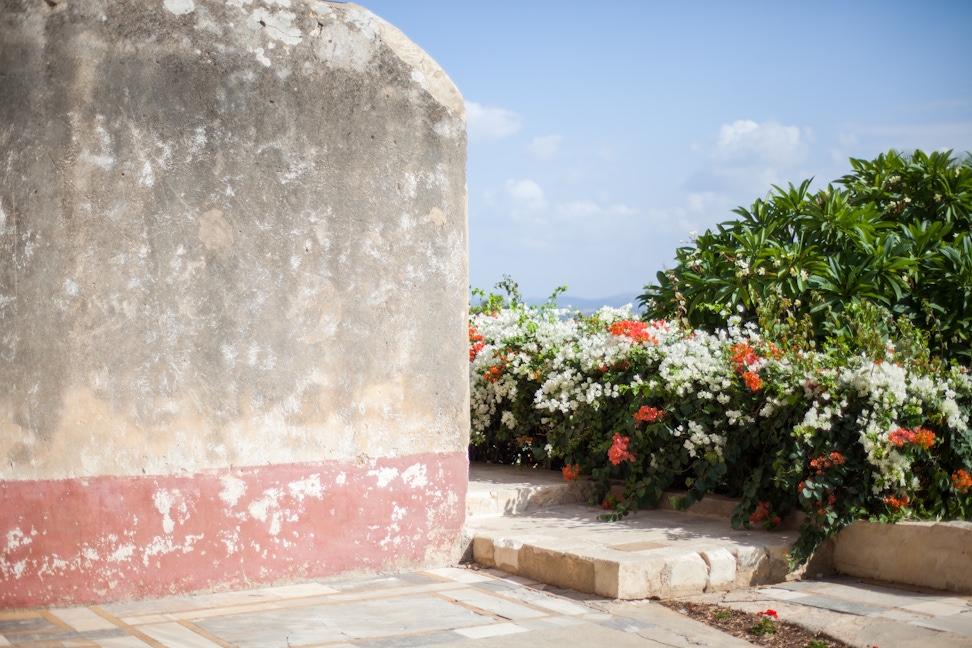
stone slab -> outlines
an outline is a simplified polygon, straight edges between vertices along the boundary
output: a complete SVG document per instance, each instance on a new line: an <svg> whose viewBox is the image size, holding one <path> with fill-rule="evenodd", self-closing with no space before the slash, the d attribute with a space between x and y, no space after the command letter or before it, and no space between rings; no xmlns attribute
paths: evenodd
<svg viewBox="0 0 972 648"><path fill-rule="evenodd" d="M795 538L795 532L770 533L762 530L732 529L727 520L663 510L644 510L615 523L598 520L601 510L578 504L568 504L550 507L520 515L488 518L482 517L467 520L467 532L472 538L474 560L482 565L502 569L553 585L613 598L629 599L676 596L706 591L782 581L787 573L786 556Z"/></svg>
<svg viewBox="0 0 972 648"><path fill-rule="evenodd" d="M469 470L469 484L466 497L467 518L475 518L513 515L568 503L587 502L591 489L589 482L582 480L566 482L560 474L554 471L477 463L472 463Z"/></svg>

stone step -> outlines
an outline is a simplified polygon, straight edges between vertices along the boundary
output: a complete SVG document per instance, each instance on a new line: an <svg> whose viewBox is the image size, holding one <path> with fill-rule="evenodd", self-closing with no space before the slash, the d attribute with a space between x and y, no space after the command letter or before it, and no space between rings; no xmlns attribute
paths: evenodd
<svg viewBox="0 0 972 648"><path fill-rule="evenodd" d="M731 501L719 498L707 499L694 508L702 514L673 511L665 498L661 508L645 510L612 523L597 519L604 511L585 505L591 486L583 482L566 482L555 472L473 464L470 475L466 531L471 540L471 559L484 566L493 567L547 584L616 599L668 598L782 582L788 573L787 556L798 534L792 529L772 532L730 528Z"/></svg>
<svg viewBox="0 0 972 648"><path fill-rule="evenodd" d="M520 514L569 503L587 502L591 491L591 485L584 480L569 482L564 480L559 472L532 468L491 464L474 463L470 465L466 505L467 520Z"/></svg>

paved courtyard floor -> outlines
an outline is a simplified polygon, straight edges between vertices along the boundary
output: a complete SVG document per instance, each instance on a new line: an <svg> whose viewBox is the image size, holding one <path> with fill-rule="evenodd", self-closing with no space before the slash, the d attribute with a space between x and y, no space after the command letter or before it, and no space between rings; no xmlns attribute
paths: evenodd
<svg viewBox="0 0 972 648"><path fill-rule="evenodd" d="M651 601L615 601L558 589L495 570L453 567L408 573L339 578L265 588L85 607L0 611L0 646L30 647L175 648L419 647L423 646L508 647L512 646L683 647L741 648L752 645L699 623ZM755 612L772 606L781 618L815 629L823 629L856 646L953 648L972 647L972 597L898 589L840 577L691 597L684 601L715 602Z"/></svg>
<svg viewBox="0 0 972 648"><path fill-rule="evenodd" d="M290 648L314 646L372 648L434 646L609 646L613 648L699 645L732 648L748 644L685 618L657 604L646 603L617 614L609 609L612 602L561 591L542 591L543 585L499 572L457 568L445 568L419 572L325 580L267 588L83 607L0 611L0 646L39 647L162 648Z"/></svg>

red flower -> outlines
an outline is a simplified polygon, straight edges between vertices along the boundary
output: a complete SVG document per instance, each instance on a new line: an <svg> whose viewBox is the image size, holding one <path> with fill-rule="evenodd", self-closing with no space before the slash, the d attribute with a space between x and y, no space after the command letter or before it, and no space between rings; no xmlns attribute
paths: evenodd
<svg viewBox="0 0 972 648"><path fill-rule="evenodd" d="M468 326L469 336L470 342L482 341L484 339L482 335L478 333L476 327L470 324Z"/></svg>
<svg viewBox="0 0 972 648"><path fill-rule="evenodd" d="M771 530L779 524L781 520L779 516L771 515L771 506L769 502L760 501L758 504L756 511L750 516L750 524L762 524L767 530Z"/></svg>
<svg viewBox="0 0 972 648"><path fill-rule="evenodd" d="M888 437L889 442L899 448L909 443L926 448L931 448L935 441L936 435L929 430L922 428L918 428L914 431L908 430L903 428L899 428L891 432Z"/></svg>
<svg viewBox="0 0 972 648"><path fill-rule="evenodd" d="M663 417L664 411L658 408L646 406L642 406L634 415L634 418L638 421L652 423L657 421Z"/></svg>
<svg viewBox="0 0 972 648"><path fill-rule="evenodd" d="M810 465L817 475L821 475L828 469L837 465L842 465L847 462L841 453L834 451L829 454L829 456L822 456L815 459L811 460Z"/></svg>
<svg viewBox="0 0 972 648"><path fill-rule="evenodd" d="M778 615L776 611L771 609L768 609L764 611L757 614L764 616L771 617L775 619L778 619Z"/></svg>
<svg viewBox="0 0 972 648"><path fill-rule="evenodd" d="M566 481L574 481L578 477L580 470L580 466L576 464L574 465L567 465L562 468L562 472L563 476Z"/></svg>
<svg viewBox="0 0 972 648"><path fill-rule="evenodd" d="M889 434L888 440L894 445L899 448L903 447L907 443L914 439L914 434L909 430L901 428L893 431Z"/></svg>
<svg viewBox="0 0 972 648"><path fill-rule="evenodd" d="M616 497L612 494L608 494L602 502L601 507L604 510L615 508L620 504L627 500L623 497Z"/></svg>
<svg viewBox="0 0 972 648"><path fill-rule="evenodd" d="M759 359L753 348L746 343L740 342L731 346L732 357L732 361L737 364L742 364L748 366L755 364Z"/></svg>
<svg viewBox="0 0 972 648"><path fill-rule="evenodd" d="M760 523L769 518L770 508L770 503L761 501L758 504L756 511L750 516L750 522L754 524Z"/></svg>
<svg viewBox="0 0 972 648"><path fill-rule="evenodd" d="M469 355L470 361L473 361L478 353L485 345L483 341L483 337L472 324L467 327L469 332L470 350Z"/></svg>
<svg viewBox="0 0 972 648"><path fill-rule="evenodd" d="M618 465L624 461L635 461L635 456L627 450L630 442L630 437L622 437L619 433L615 433L613 439L613 445L608 451L608 457L612 464Z"/></svg>
<svg viewBox="0 0 972 648"><path fill-rule="evenodd" d="M649 325L644 322L629 320L621 320L610 325L608 329L611 334L615 336L622 336L630 338L633 342L645 342L653 344L657 344L657 338L647 330Z"/></svg>

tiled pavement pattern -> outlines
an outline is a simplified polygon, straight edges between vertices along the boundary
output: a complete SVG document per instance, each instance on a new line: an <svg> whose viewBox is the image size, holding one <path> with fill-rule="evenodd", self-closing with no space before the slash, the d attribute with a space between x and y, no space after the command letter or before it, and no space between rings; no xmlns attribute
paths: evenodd
<svg viewBox="0 0 972 648"><path fill-rule="evenodd" d="M773 608L782 620L793 622L815 631L822 630L855 646L887 648L972 648L972 596L961 596L946 592L920 591L864 582L850 577L834 577L823 580L790 582L767 587L689 597L680 601L718 603L750 612L757 612Z"/></svg>
<svg viewBox="0 0 972 648"><path fill-rule="evenodd" d="M426 646L480 648L594 646L661 648L698 646L741 648L752 645L702 625L651 601L613 601L556 589L495 570L444 568L421 572L327 580L268 588L86 607L0 611L0 646L114 648L291 648L317 646L381 648ZM861 648L972 648L972 597L897 589L841 577L688 597L683 602L716 602L755 613L773 607L784 620L829 633Z"/></svg>
<svg viewBox="0 0 972 648"><path fill-rule="evenodd" d="M163 648L291 648L313 646L371 648L437 646L515 646L610 645L614 648L630 646L699 645L735 647L748 645L679 616L656 604L644 603L645 609L629 614L614 614L598 603L609 603L541 591L544 585L498 572L446 567L423 572L322 581L233 592L207 594L86 607L0 611L0 646L40 647Z"/></svg>

